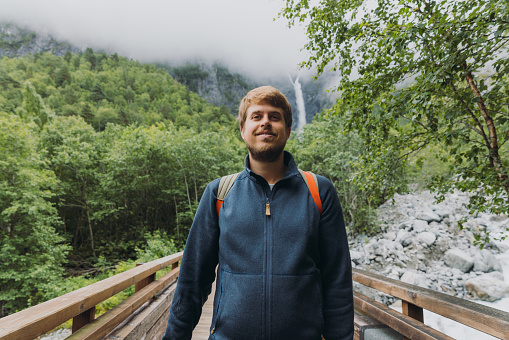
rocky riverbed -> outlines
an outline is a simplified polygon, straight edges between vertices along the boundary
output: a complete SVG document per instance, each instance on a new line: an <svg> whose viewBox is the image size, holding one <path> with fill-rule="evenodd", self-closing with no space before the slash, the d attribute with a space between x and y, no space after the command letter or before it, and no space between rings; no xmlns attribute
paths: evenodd
<svg viewBox="0 0 509 340"><path fill-rule="evenodd" d="M474 235L472 231L458 229L458 219L468 216L465 225L476 230L486 229L493 235L498 235L509 226L509 217L484 214L470 216L464 205L469 198L463 193L448 194L443 202L434 205L434 196L426 191L396 196L378 208L378 217L383 232L371 238L361 235L351 240L350 245L353 267L369 270L391 278L460 297L491 301L495 301L509 296L509 285L504 279L500 255L509 250L507 245L501 242L488 243L483 249L473 245ZM375 299L391 304L391 297L380 294Z"/></svg>
<svg viewBox="0 0 509 340"><path fill-rule="evenodd" d="M509 312L509 238L502 241L494 241L488 244L482 249L473 245L474 235L472 231L458 229L458 220L467 217L465 225L474 230L486 230L496 237L503 236L499 233L509 228L509 218L505 216L497 216L488 214L470 215L465 207L468 197L463 193L448 194L443 202L435 204L433 195L427 191L422 191L396 196L378 208L378 217L382 232L376 236L368 237L360 235L350 240L352 264L355 268L365 269L388 277L462 298L471 299L478 303ZM491 336L425 310L424 319L426 324L456 339L472 339L481 340L496 339ZM401 302L390 296L354 283L358 291L401 312Z"/></svg>

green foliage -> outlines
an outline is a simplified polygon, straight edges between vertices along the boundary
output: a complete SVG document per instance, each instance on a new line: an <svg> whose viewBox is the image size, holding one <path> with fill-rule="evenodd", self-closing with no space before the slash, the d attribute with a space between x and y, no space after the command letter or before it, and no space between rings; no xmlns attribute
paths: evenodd
<svg viewBox="0 0 509 340"><path fill-rule="evenodd" d="M63 58L49 54L32 55L16 59L8 58L0 59L0 87L3 91L0 95L0 110L10 113L30 116L38 120L37 124L42 127L51 115L80 115L98 131L103 130L108 122L125 125L136 123L149 126L158 122L174 123L178 126L192 128L198 132L216 128L218 123L223 126L235 126L234 118L207 102L196 94L188 91L186 87L176 81L163 69L122 58L117 55L110 57L103 53L94 53L92 49L87 49L82 55L74 55L68 52ZM192 66L181 70L184 75L189 73L197 78L203 76L204 72Z"/></svg>
<svg viewBox="0 0 509 340"><path fill-rule="evenodd" d="M61 223L55 208L48 200L54 196L53 191L58 183L53 172L46 169L46 162L36 150L37 136L37 127L32 123L25 123L17 116L0 113L0 153L3 157L0 161L0 284L2 288L0 295L1 317L41 301L45 285L62 276L66 255L70 248L63 243L64 238L57 233L55 229Z"/></svg>
<svg viewBox="0 0 509 340"><path fill-rule="evenodd" d="M391 182L381 182L374 179L370 182L363 178L359 178L363 173L363 169L366 165L361 156L366 151L362 141L356 133L346 131L338 116L328 116L324 113L316 116L313 122L304 127L304 131L289 141L288 148L294 154L297 164L303 169L311 171L329 178L333 183L340 198L346 224L354 234L362 233L371 234L378 231L375 212L375 208L390 197L389 188L396 187L401 191L405 188L404 177L400 172L395 178L390 178Z"/></svg>
<svg viewBox="0 0 509 340"><path fill-rule="evenodd" d="M509 212L509 181L506 142L509 135L507 76L509 70L508 49L509 8L506 2L492 0L473 2L443 0L430 2L419 0L380 0L375 3L356 1L320 1L312 4L307 1L288 0L280 15L289 20L290 26L302 21L307 27L308 42L305 47L311 56L302 66L316 67L318 75L329 68L340 73L337 90L342 94L333 113L343 117L348 130L355 131L367 146L363 153L365 178L386 181L392 172L405 166L408 157L430 146L440 150L438 158L450 164L449 175L434 177L430 187L438 192L439 200L445 192L456 188L472 193L469 207L472 213L483 211L501 214Z"/></svg>
<svg viewBox="0 0 509 340"><path fill-rule="evenodd" d="M152 261L178 252L179 251L176 247L172 238L171 240L166 233L157 230L153 234L149 233L145 234L146 245L144 249L136 248L137 258L137 262L144 263Z"/></svg>
<svg viewBox="0 0 509 340"><path fill-rule="evenodd" d="M84 54L59 57L48 54L37 54L16 59L0 58L0 232L0 307L2 316L73 290L134 266L134 257L138 256L144 262L182 249L201 195L207 183L220 176L240 170L244 151L238 138L234 119L225 109L213 106L177 82L164 70L114 55L110 56L88 49ZM100 314L132 293L132 289L128 289L98 306ZM69 278L63 282L64 265L72 274L84 269L88 276ZM122 259L126 262L112 270L110 264Z"/></svg>

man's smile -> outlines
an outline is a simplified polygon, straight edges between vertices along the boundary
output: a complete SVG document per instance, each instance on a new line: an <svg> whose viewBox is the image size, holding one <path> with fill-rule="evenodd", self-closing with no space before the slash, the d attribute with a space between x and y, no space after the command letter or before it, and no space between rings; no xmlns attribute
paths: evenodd
<svg viewBox="0 0 509 340"><path fill-rule="evenodd" d="M264 131L259 132L254 135L259 136L268 137L273 136L277 136L277 134L272 131L268 130L264 130Z"/></svg>

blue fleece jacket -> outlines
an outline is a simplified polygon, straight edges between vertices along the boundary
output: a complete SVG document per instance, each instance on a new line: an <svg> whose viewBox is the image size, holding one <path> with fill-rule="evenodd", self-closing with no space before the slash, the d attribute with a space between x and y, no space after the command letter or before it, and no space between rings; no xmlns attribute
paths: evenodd
<svg viewBox="0 0 509 340"><path fill-rule="evenodd" d="M202 307L210 293L217 265L217 282L210 339L224 340L273 339L301 339L320 340L322 335L327 340L353 338L353 303L351 263L342 212L337 194L331 182L322 176L317 176L323 211L321 216L308 188L299 173L292 156L285 151L286 174L271 190L266 180L250 170L248 156L245 169L238 177L225 199L218 217L216 210L216 198L219 179L210 183L203 194L186 244L176 291L173 300L164 340L178 340L191 339L192 331L200 319ZM266 214L266 204L270 204L270 215Z"/></svg>

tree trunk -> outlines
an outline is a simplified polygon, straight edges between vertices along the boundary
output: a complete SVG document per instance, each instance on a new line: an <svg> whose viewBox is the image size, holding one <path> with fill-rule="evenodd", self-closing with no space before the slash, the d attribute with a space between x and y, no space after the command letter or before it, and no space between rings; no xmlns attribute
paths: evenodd
<svg viewBox="0 0 509 340"><path fill-rule="evenodd" d="M175 211L176 219L177 231L178 239L180 240L179 228L179 224L178 209L177 202L175 197L174 195Z"/></svg>
<svg viewBox="0 0 509 340"><path fill-rule="evenodd" d="M89 230L90 238L91 242L92 252L94 257L97 257L95 252L94 241L94 237L93 232L92 225L90 217L89 210L88 202L85 203L86 207L87 219Z"/></svg>
<svg viewBox="0 0 509 340"><path fill-rule="evenodd" d="M489 135L489 156L491 164L497 173L498 180L505 191L509 194L509 184L507 171L504 167L500 156L496 128L482 97L473 77L472 73L468 69L466 62L462 64L466 79L471 90L477 99L477 105L485 121Z"/></svg>

